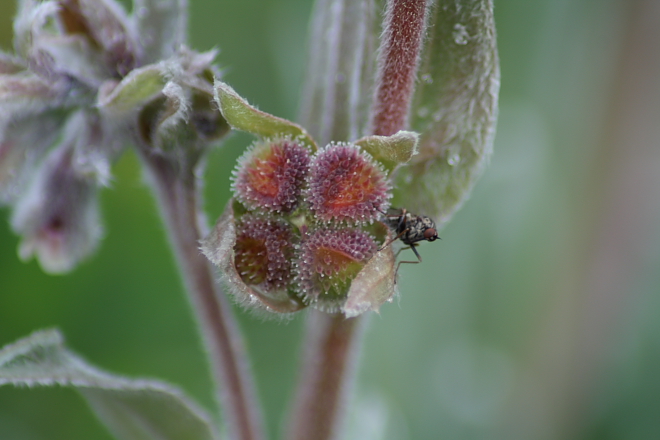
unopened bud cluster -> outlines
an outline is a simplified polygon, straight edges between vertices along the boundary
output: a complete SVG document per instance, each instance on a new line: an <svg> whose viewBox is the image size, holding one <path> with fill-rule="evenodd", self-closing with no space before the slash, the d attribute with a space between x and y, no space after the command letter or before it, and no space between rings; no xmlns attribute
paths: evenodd
<svg viewBox="0 0 660 440"><path fill-rule="evenodd" d="M110 166L129 145L136 145L149 157L166 157L179 168L194 167L210 145L229 130L213 103L213 78L219 71L212 65L216 52L198 53L185 47L186 23L185 2L171 1L157 3L136 0L131 15L116 0L61 0L41 1L21 0L14 22L14 54L0 52L0 203L12 206L12 228L22 236L19 254L25 261L36 255L44 270L53 273L67 272L95 249L102 235L98 198L99 189L111 181Z"/></svg>
<svg viewBox="0 0 660 440"><path fill-rule="evenodd" d="M233 249L236 270L245 284L266 293L282 292L309 305L331 312L338 311L348 293L351 282L373 256L384 237L373 224L389 206L390 187L382 166L358 146L347 143L331 144L315 152L301 140L289 137L258 140L240 159L233 178L234 195L241 208L234 210L236 241Z"/></svg>

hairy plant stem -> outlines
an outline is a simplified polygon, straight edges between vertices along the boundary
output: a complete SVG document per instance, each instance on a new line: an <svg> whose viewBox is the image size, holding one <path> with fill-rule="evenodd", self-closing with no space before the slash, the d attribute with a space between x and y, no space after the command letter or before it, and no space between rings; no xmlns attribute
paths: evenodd
<svg viewBox="0 0 660 440"><path fill-rule="evenodd" d="M198 180L194 172L194 167L166 156L149 152L142 149L140 153L149 175L169 237L195 316L198 322L215 380L219 400L223 410L229 438L240 440L259 440L264 438L260 411L255 399L254 386L239 329L225 296L216 282L211 264L200 252L199 243L204 227L200 220L198 198Z"/></svg>
<svg viewBox="0 0 660 440"><path fill-rule="evenodd" d="M372 134L386 136L394 134L398 131L407 128L409 112L424 34L428 7L426 0L389 0L387 6L379 55L376 88L372 110L371 128Z"/></svg>
<svg viewBox="0 0 660 440"><path fill-rule="evenodd" d="M362 319L358 318L347 319L342 315L330 315L317 311L312 311L308 317L306 327L307 332L304 344L306 349L303 361L303 374L300 380L287 439L292 440L324 440L336 437L343 417L341 410L348 396L348 385L356 370L357 349Z"/></svg>
<svg viewBox="0 0 660 440"><path fill-rule="evenodd" d="M314 311L306 323L306 339L303 346L304 356L302 370L288 426L287 440L330 440L338 435L343 418L344 408L350 392L350 384L357 370L356 365L357 349L360 338L363 318L346 319L343 315L330 315ZM390 135L407 128L408 118L425 28L428 6L426 0L389 0L387 6L378 64L377 83L371 115L371 134ZM338 102L316 112L326 116L338 113L334 110L342 104L342 97L334 96ZM326 123L332 125L335 121L331 115Z"/></svg>

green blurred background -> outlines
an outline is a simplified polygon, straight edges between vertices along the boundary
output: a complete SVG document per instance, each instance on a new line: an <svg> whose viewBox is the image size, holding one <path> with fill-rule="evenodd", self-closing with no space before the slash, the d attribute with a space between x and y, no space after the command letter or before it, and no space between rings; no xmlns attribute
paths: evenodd
<svg viewBox="0 0 660 440"><path fill-rule="evenodd" d="M616 0L495 0L502 72L501 107L493 160L469 201L441 233L442 241L420 247L425 263L401 268L401 298L370 317L346 438L371 440L492 439L660 439L660 144L660 2ZM0 346L44 327L60 326L72 347L99 366L124 375L158 377L180 385L208 407L212 404L212 390L195 330L152 200L142 182L135 155L126 153L115 166L112 186L101 194L107 234L99 252L70 275L57 277L43 274L35 262L20 263L16 255L18 239L9 231L7 209L0 210ZM304 69L305 35L312 2L300 0L191 0L190 45L199 51L218 46L226 80L262 110L294 119ZM111 439L75 392L67 389L16 389L0 386L0 438L12 440ZM302 329L301 316L288 323L265 322L240 313L272 437L276 438L297 372L297 351ZM215 219L228 197L228 173L250 138L236 134L210 157L206 192L208 213ZM10 0L0 0L0 47L9 50L15 4Z"/></svg>

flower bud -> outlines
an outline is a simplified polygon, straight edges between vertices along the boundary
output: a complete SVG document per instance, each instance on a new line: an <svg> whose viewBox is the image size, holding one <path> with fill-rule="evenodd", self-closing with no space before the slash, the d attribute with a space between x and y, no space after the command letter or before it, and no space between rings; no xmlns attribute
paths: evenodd
<svg viewBox="0 0 660 440"><path fill-rule="evenodd" d="M29 260L32 255L36 255L44 271L55 274L71 271L78 261L93 252L102 234L102 228L100 223L96 180L87 175L81 175L74 166L75 153L70 144L63 144L51 153L40 168L36 177L24 196L19 199L15 206L11 222L14 230L23 236L19 249L19 255L22 260Z"/></svg>
<svg viewBox="0 0 660 440"><path fill-rule="evenodd" d="M61 127L64 122L64 116L61 112L51 111L32 117L13 119L0 123L0 203L11 203L18 195L24 191L27 184L32 177L38 165L46 154L47 149L53 145L61 132Z"/></svg>
<svg viewBox="0 0 660 440"><path fill-rule="evenodd" d="M7 54L0 52L0 74L2 75L18 73L26 69L25 63L17 57Z"/></svg>
<svg viewBox="0 0 660 440"><path fill-rule="evenodd" d="M228 124L214 105L213 100L212 80L216 69L212 64L216 52L196 53L183 47L169 59L157 64L135 70L108 93L99 96L99 104L105 114L115 117L138 109L138 127L143 147L157 150L159 154L168 153L177 160L187 160L194 163L209 146L229 131Z"/></svg>
<svg viewBox="0 0 660 440"><path fill-rule="evenodd" d="M20 72L11 74L0 74L0 118L4 119L10 116L14 119L16 119L41 112L59 105L65 104L65 95L69 92L64 81L51 81L28 72Z"/></svg>
<svg viewBox="0 0 660 440"><path fill-rule="evenodd" d="M84 37L90 47L99 48L101 57L110 75L115 76L124 76L137 65L137 45L134 37L130 32L130 26L125 12L121 6L113 0L57 0L59 7L57 17L64 34Z"/></svg>
<svg viewBox="0 0 660 440"><path fill-rule="evenodd" d="M101 234L98 212L97 191L110 180L110 165L131 143L139 149L144 160L168 161L172 168L186 175L195 172L210 144L229 131L229 127L213 101L215 76L220 72L213 65L216 51L198 53L185 48L186 22L186 2L174 0L136 0L130 16L116 0L19 0L14 25L14 56L0 51L0 203L13 204L12 228L23 237L19 253L24 260L35 254L46 271L56 273L71 270L78 261L93 251ZM61 134L60 145L54 145Z"/></svg>
<svg viewBox="0 0 660 440"><path fill-rule="evenodd" d="M330 144L316 154L310 167L306 197L311 210L318 219L325 222L332 220L365 223L371 223L383 212L388 208L388 201L391 196L390 187L383 169L369 154L352 144Z"/></svg>
<svg viewBox="0 0 660 440"><path fill-rule="evenodd" d="M237 199L250 209L259 209L280 212L291 212L298 204L299 196L307 174L309 162L309 151L297 141L286 138L272 140L261 140L256 143L240 158L234 175L232 187Z"/></svg>
<svg viewBox="0 0 660 440"><path fill-rule="evenodd" d="M179 0L133 0L133 18L136 28L140 30L140 37L139 41L141 48L142 60L144 64L157 62L170 57L185 43L187 35L188 11L188 2Z"/></svg>

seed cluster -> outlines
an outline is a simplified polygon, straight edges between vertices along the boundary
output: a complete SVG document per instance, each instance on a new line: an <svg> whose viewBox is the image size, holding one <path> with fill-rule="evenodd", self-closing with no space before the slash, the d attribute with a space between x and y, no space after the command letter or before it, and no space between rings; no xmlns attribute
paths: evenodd
<svg viewBox="0 0 660 440"><path fill-rule="evenodd" d="M239 159L239 166L235 172L232 187L238 200L250 209L258 209L287 212L292 211L296 206L307 172L310 158L307 148L289 139L282 139L277 141L262 141L257 143Z"/></svg>
<svg viewBox="0 0 660 440"><path fill-rule="evenodd" d="M266 292L278 291L301 298L303 302L327 310L337 310L337 305L345 299L353 279L375 253L378 246L374 236L366 230L388 206L390 187L381 165L354 144L331 144L312 155L306 147L295 140L284 138L257 142L240 160L232 181L235 198L245 209L235 210L236 242L234 248L236 269L245 284L259 286Z"/></svg>
<svg viewBox="0 0 660 440"><path fill-rule="evenodd" d="M311 234L302 244L296 263L296 281L301 292L307 301L317 300L320 294L331 295L341 295L346 283L351 281L356 274L373 255L376 250L376 243L371 235L359 229L345 228L341 229L320 229Z"/></svg>
<svg viewBox="0 0 660 440"><path fill-rule="evenodd" d="M291 278L291 260L293 252L291 227L284 221L271 220L258 218L246 213L237 223L237 234L235 246L235 267L245 283L249 285L260 285L265 291L269 291L286 288Z"/></svg>
<svg viewBox="0 0 660 440"><path fill-rule="evenodd" d="M306 195L311 209L318 218L323 221L335 220L352 222L356 221L365 222L370 222L376 219L387 207L390 189L384 173L379 165L364 152L354 145L346 144L331 144L319 152L315 157L311 166L309 178L309 187Z"/></svg>

